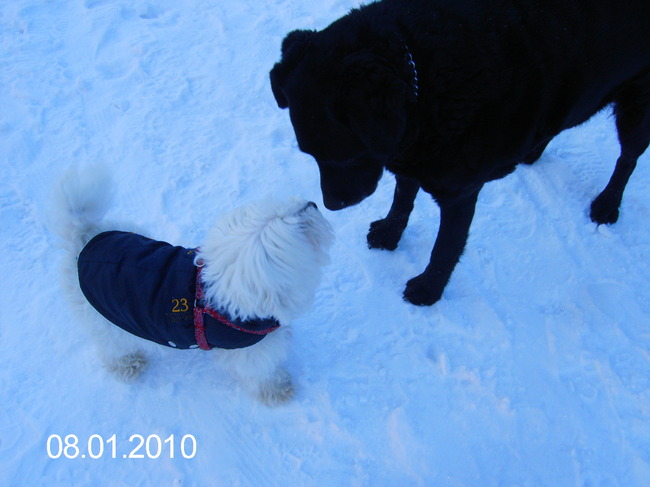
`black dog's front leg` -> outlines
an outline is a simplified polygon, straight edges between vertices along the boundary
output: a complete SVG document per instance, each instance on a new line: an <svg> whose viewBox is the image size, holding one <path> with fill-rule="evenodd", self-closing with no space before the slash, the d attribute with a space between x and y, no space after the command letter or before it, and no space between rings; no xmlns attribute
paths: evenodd
<svg viewBox="0 0 650 487"><path fill-rule="evenodd" d="M401 176L396 176L396 184L393 201L389 212L384 219L376 221L371 224L367 239L369 248L383 249L388 250L395 250L402 235L408 223L409 217L413 209L415 199L420 187L417 181Z"/></svg>
<svg viewBox="0 0 650 487"><path fill-rule="evenodd" d="M431 255L430 262L423 273L409 281L404 292L404 299L416 305L431 305L439 300L455 266L459 259L464 249L475 210L476 203L480 187L473 192L451 199L440 200L440 225L438 233Z"/></svg>

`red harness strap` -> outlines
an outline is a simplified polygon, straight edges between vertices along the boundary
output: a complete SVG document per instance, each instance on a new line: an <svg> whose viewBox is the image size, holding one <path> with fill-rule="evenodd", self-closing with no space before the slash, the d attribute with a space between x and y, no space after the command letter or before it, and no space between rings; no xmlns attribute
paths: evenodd
<svg viewBox="0 0 650 487"><path fill-rule="evenodd" d="M227 319L211 307L200 307L198 304L205 296L202 284L200 278L202 266L197 266L195 300L193 313L194 315L194 323L195 339L200 349L208 351L212 349L209 344L206 337L204 320L203 315L207 314L216 320L227 326L242 332L259 335L265 335L279 328L279 325L267 328L263 330L251 330L238 326Z"/></svg>
<svg viewBox="0 0 650 487"><path fill-rule="evenodd" d="M205 328L203 316L206 308L201 308L198 304L204 297L204 291L200 281L201 267L197 267L196 280L196 287L194 308L193 312L194 316L194 323L195 339L200 348L207 351L212 350L207 340L205 333Z"/></svg>

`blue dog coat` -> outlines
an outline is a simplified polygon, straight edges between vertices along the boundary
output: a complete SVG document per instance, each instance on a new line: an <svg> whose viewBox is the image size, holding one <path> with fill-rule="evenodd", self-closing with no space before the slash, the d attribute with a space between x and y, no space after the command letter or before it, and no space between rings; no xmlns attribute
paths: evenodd
<svg viewBox="0 0 650 487"><path fill-rule="evenodd" d="M81 290L92 306L108 320L125 330L140 337L163 345L181 349L198 348L194 326L194 315L197 269L194 263L196 250L172 245L127 232L109 231L97 235L82 250L78 258L78 273ZM244 348L253 345L263 339L266 333L278 327L279 323L273 319L258 319L246 321L231 319L224 310L219 309L218 313L225 317L225 323L207 314L203 314L206 338L210 347L226 349Z"/></svg>

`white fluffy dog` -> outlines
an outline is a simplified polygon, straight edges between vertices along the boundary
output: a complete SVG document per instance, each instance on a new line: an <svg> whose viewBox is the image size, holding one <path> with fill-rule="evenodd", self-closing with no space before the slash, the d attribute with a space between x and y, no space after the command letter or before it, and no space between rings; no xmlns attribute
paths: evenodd
<svg viewBox="0 0 650 487"><path fill-rule="evenodd" d="M231 372L247 390L266 404L281 404L295 395L291 379L283 364L288 352L290 333L287 324L311 305L320 279L321 269L328 261L328 251L333 239L332 229L313 203L296 199L284 202L268 201L239 208L221 217L200 249L176 247L138 235L116 230L125 226L107 223L103 218L111 204L111 179L103 167L87 166L82 169L72 169L64 176L55 193L52 222L68 253L64 274L67 291L90 331L104 364L121 379L130 381L138 377L147 365L147 344L153 342L170 347L211 349L216 361Z"/></svg>

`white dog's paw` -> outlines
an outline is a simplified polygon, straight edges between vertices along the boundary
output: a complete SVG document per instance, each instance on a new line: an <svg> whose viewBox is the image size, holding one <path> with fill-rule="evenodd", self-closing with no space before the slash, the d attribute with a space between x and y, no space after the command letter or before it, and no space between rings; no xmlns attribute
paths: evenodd
<svg viewBox="0 0 650 487"><path fill-rule="evenodd" d="M135 381L142 373L148 365L148 361L146 357L143 353L138 351L120 357L110 364L108 368L113 373L121 380L128 383Z"/></svg>
<svg viewBox="0 0 650 487"><path fill-rule="evenodd" d="M258 399L264 404L268 406L277 406L288 402L295 397L295 390L291 376L286 370L281 369L268 381L260 384L258 391Z"/></svg>

